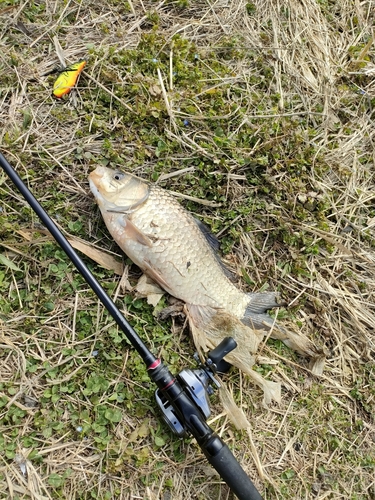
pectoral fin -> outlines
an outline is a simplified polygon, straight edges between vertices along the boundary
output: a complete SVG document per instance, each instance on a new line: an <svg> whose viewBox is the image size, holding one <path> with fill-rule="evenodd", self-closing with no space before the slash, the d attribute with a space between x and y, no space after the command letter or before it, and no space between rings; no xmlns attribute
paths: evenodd
<svg viewBox="0 0 375 500"><path fill-rule="evenodd" d="M125 238L130 239L137 242L142 245L149 247L153 246L152 245L152 240L146 235L125 216L121 216L123 217L119 217L119 223L124 231L123 233Z"/></svg>

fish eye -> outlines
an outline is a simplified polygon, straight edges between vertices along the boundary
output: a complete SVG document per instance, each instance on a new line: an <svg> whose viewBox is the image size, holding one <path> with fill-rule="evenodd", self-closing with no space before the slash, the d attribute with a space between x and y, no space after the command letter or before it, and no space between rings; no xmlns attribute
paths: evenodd
<svg viewBox="0 0 375 500"><path fill-rule="evenodd" d="M113 176L114 179L118 181L122 180L124 178L125 174L121 172L115 172L115 174Z"/></svg>

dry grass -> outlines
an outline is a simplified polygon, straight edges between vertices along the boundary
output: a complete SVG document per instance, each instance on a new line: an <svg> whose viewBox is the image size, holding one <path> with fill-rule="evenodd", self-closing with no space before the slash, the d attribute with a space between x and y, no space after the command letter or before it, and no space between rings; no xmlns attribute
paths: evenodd
<svg viewBox="0 0 375 500"><path fill-rule="evenodd" d="M290 305L287 320L328 353L323 375L314 375L306 361L275 342L262 346L257 365L264 376L283 383L282 404L264 408L260 391L236 371L225 381L252 424L252 437L234 432L218 403L214 405L212 425L224 436L266 499L375 499L374 346L375 319L375 229L374 129L375 81L375 0L313 1L193 1L185 8L167 1L38 2L15 4L10 0L0 4L0 147L63 229L117 254L105 233L88 192L86 178L93 165L102 158L156 180L191 201L204 197L198 183L200 174L220 194L208 200L209 205L190 205L234 248L227 257L233 268L251 277L253 290L279 288ZM113 326L86 287L42 234L29 241L19 232L38 227L38 221L9 183L1 174L0 251L20 269L0 268L0 391L0 499L29 499L232 499L193 442L175 440L160 424L146 379L134 356L115 343L112 352ZM177 321L160 326L147 308L133 309L127 301L127 315L143 337L174 366L187 364L193 350ZM67 63L89 56L78 93L65 103L51 100L51 77L43 76L59 63L53 36L61 43ZM199 91L174 81L179 49L171 43L177 33L195 45L204 83ZM122 411L122 420L107 425L110 439L100 441L92 428L82 435L76 428L85 424L83 414L94 423L99 405ZM154 32L164 45L136 67L121 59L129 49L148 54L143 35ZM112 295L125 301L127 274L119 285L117 277L95 266L94 270ZM108 373L108 387L92 394L85 393L91 373ZM216 127L222 127L226 138L235 142L237 155L217 139ZM163 343L153 336L155 330L174 335ZM92 327L83 335L86 312L92 319ZM158 139L174 146L160 154ZM186 54L186 69L193 74L195 67ZM109 397L120 392L126 395L125 402ZM151 59L164 60L155 72ZM83 223L68 229L67 221ZM261 175L262 184L252 182ZM134 282L134 268L128 279ZM214 101L221 98L220 110Z"/></svg>

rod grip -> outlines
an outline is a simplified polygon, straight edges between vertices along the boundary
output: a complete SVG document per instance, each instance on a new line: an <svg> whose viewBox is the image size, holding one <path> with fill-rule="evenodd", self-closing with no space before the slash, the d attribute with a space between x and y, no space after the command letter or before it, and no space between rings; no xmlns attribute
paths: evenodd
<svg viewBox="0 0 375 500"><path fill-rule="evenodd" d="M232 453L226 444L216 435L214 439L218 439L222 445L220 450L215 455L211 456L209 454L205 453L208 460L235 494L239 500L263 500L261 496L254 485Z"/></svg>

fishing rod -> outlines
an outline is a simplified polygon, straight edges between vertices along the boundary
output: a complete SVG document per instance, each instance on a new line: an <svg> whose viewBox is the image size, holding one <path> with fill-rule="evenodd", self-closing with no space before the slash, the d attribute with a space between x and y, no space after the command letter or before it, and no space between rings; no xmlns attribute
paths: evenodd
<svg viewBox="0 0 375 500"><path fill-rule="evenodd" d="M208 359L204 362L199 362L199 357L195 356L199 366L196 370L184 369L177 376L173 376L166 365L159 359L154 356L124 317L79 256L12 167L0 152L0 165L24 198L37 215L72 262L76 268L124 333L145 364L150 378L157 385L156 400L165 421L169 427L177 436L182 437L191 434L196 440L210 464L212 465L235 494L239 500L262 500L261 496L250 479L225 443L209 426L206 421L210 415L209 398L213 391L213 385L221 386L215 377L219 364L225 356L237 346L236 342L230 337L226 338L213 350L208 353Z"/></svg>

